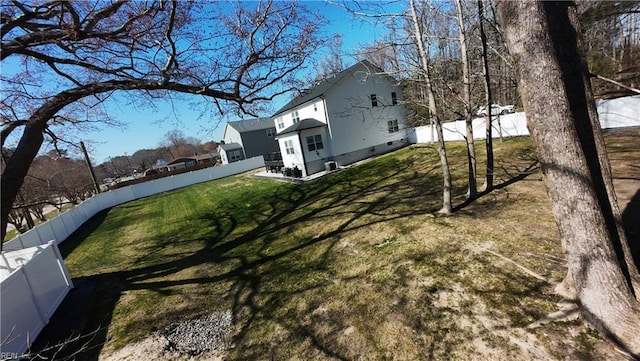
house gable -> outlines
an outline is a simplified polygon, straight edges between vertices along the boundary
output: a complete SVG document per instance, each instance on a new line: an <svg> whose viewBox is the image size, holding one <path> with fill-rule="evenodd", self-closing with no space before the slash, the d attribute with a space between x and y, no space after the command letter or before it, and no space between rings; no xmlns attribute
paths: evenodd
<svg viewBox="0 0 640 361"><path fill-rule="evenodd" d="M276 131L274 123L272 118L264 117L254 119L234 121L228 122L225 127L224 137L223 138L227 144L238 144L242 147L244 155L247 158L278 152L278 146L275 140Z"/></svg>
<svg viewBox="0 0 640 361"><path fill-rule="evenodd" d="M406 125L407 110L403 105L402 88L396 80L384 73L369 71L374 70L363 67L353 72L341 82L330 89L325 94L331 139L335 154L345 154L373 147L407 140Z"/></svg>

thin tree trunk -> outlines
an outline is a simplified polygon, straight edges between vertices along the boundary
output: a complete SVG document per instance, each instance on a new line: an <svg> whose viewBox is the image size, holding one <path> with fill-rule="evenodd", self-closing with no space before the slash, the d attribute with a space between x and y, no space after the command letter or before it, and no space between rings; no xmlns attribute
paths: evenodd
<svg viewBox="0 0 640 361"><path fill-rule="evenodd" d="M486 126L485 130L486 140L485 144L486 154L486 168L485 183L482 188L486 192L493 190L494 174L494 162L492 134L492 121L491 108L492 100L490 80L487 43L486 34L484 30L484 11L483 0L477 0L479 21L479 26L482 48L483 76L485 92L485 106L487 110L485 117L485 122Z"/></svg>
<svg viewBox="0 0 640 361"><path fill-rule="evenodd" d="M463 80L463 100L465 108L466 141L467 147L468 169L468 190L467 195L469 199L475 199L477 196L477 172L475 148L472 121L473 116L472 112L471 95L470 68L468 57L466 33L463 20L463 12L461 0L455 0L457 12L457 18L459 29L459 40L461 49L461 53Z"/></svg>
<svg viewBox="0 0 640 361"><path fill-rule="evenodd" d="M580 53L581 39L575 10L570 3L498 0L497 6L504 27L508 47L513 59L531 137L539 157L544 180L567 260L569 284L573 284L584 318L605 336L636 357L640 357L640 303L634 298L638 293L638 271L632 263L626 238L620 224L621 215L615 201L609 162L604 144L590 87L588 71Z"/></svg>
<svg viewBox="0 0 640 361"><path fill-rule="evenodd" d="M417 14L414 0L410 0L410 4L414 26L414 34L421 58L422 69L424 73L428 99L429 110L431 118L434 121L438 138L438 152L440 157L443 176L443 208L438 212L446 214L452 213L453 210L451 198L451 177L443 134L441 121L438 115L437 108L429 71L429 55L425 50L423 42L423 36L419 20Z"/></svg>
<svg viewBox="0 0 640 361"><path fill-rule="evenodd" d="M29 230L35 227L35 223L31 214L28 207L23 206L20 210L23 212L24 216L26 222L27 230ZM18 200L22 205L26 204L25 200L21 193L19 191L18 196Z"/></svg>

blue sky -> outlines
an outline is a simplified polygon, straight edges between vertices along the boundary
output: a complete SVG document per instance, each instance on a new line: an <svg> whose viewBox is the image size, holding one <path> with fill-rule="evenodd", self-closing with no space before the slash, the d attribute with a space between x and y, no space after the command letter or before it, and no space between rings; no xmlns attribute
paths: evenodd
<svg viewBox="0 0 640 361"><path fill-rule="evenodd" d="M84 132L76 142L84 141L89 149L90 156L95 166L108 160L111 156L130 155L141 149L158 147L165 134L174 129L181 130L186 136L198 138L202 141L219 141L223 136L224 126L227 121L239 119L235 114L223 117L216 113L204 115L198 110L192 109L187 98L183 100L157 99L152 107L141 107L127 104L130 94L122 93L115 95L107 105L107 110L112 117L126 125L125 127L103 126L94 130ZM328 35L334 33L342 35L344 53L351 54L360 46L371 43L383 35L386 31L382 25L376 26L370 22L354 19L352 15L340 7L323 1L304 1L304 5L316 10L325 16L330 25L321 30ZM272 102L271 108L275 111L289 100L290 95L284 95ZM352 57L346 55L343 58L343 66L351 66L356 60ZM46 152L49 148L44 144L40 152ZM401 1L396 7L404 7ZM272 114L260 114L267 117Z"/></svg>

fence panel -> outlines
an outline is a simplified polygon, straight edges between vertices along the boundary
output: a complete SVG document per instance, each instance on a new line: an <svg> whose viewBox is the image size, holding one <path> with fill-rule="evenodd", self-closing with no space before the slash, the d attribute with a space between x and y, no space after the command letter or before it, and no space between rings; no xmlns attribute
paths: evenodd
<svg viewBox="0 0 640 361"><path fill-rule="evenodd" d="M69 209L67 213L69 213L71 218L73 220L74 226L75 224L74 231L79 228L86 220L84 215L82 211L78 208L81 205L77 205L70 209Z"/></svg>
<svg viewBox="0 0 640 361"><path fill-rule="evenodd" d="M2 280L0 287L0 301L2 305L1 332L0 338L3 343L1 349L3 353L23 354L29 346L28 341L29 339L33 340L44 326L45 322L41 318L35 301L33 298L25 276L21 269L10 274L6 279Z"/></svg>
<svg viewBox="0 0 640 361"><path fill-rule="evenodd" d="M597 106L602 128L614 128L636 126L640 126L640 95L632 96L607 100L601 100L597 102Z"/></svg>
<svg viewBox="0 0 640 361"><path fill-rule="evenodd" d="M54 248L50 246L42 249L31 261L24 265L24 272L29 282L34 298L42 316L47 320L49 319L71 287L70 281L59 267Z"/></svg>
<svg viewBox="0 0 640 361"><path fill-rule="evenodd" d="M49 222L45 222L36 227L39 237L39 244L43 244L48 242L52 240L56 240L58 244L61 240L56 237L56 234L51 223Z"/></svg>
<svg viewBox="0 0 640 361"><path fill-rule="evenodd" d="M22 244L22 235L19 235L12 239L13 240L8 241L3 244L3 250L8 250L6 251L13 250L18 250L24 248Z"/></svg>
<svg viewBox="0 0 640 361"><path fill-rule="evenodd" d="M102 210L99 206L99 202L97 198L101 195L99 194L86 200L76 207L84 214L85 222Z"/></svg>
<svg viewBox="0 0 640 361"><path fill-rule="evenodd" d="M24 248L29 247L40 245L42 244L40 236L36 228L34 228L20 235L20 242Z"/></svg>
<svg viewBox="0 0 640 361"><path fill-rule="evenodd" d="M68 232L62 219L60 216L58 216L48 221L47 223L49 223L55 235L54 239L59 243L61 242L68 237L70 233Z"/></svg>
<svg viewBox="0 0 640 361"><path fill-rule="evenodd" d="M76 224L75 219L72 217L71 209L67 211L59 215L59 216L62 220L69 235L74 232L77 228L79 228L80 224Z"/></svg>
<svg viewBox="0 0 640 361"><path fill-rule="evenodd" d="M168 176L170 177L166 177L154 180L151 185L152 186L154 190L154 194L157 194L165 192L171 190L175 188L175 181L173 176Z"/></svg>
<svg viewBox="0 0 640 361"><path fill-rule="evenodd" d="M154 189L155 189L153 185L155 183L155 179L151 181L137 184L131 186L132 192L133 195L135 199L138 199L150 196L151 195L155 194Z"/></svg>
<svg viewBox="0 0 640 361"><path fill-rule="evenodd" d="M2 254L0 265L2 269L2 278L0 286L0 301L2 305L1 330L0 339L2 343L1 348L2 353L24 353L37 336L72 287L72 283L61 256L54 241L43 246L26 248L18 251L6 252Z"/></svg>
<svg viewBox="0 0 640 361"><path fill-rule="evenodd" d="M102 194L111 196L110 197L107 202L108 207L101 208L104 209L115 206L119 204L125 203L134 199L135 199L130 187L124 187L112 190Z"/></svg>
<svg viewBox="0 0 640 361"><path fill-rule="evenodd" d="M190 172L187 174L189 178L184 177L187 179L194 184L202 183L210 180L209 172L206 171L206 169L201 169L203 170L198 170Z"/></svg>

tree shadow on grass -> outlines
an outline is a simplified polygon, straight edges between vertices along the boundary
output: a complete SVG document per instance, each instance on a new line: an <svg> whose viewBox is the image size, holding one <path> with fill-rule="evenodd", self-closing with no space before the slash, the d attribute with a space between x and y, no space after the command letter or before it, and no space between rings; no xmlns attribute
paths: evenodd
<svg viewBox="0 0 640 361"><path fill-rule="evenodd" d="M361 165L358 170L349 169L311 183L280 186L266 198L261 213L255 216L250 229L240 233L238 229L247 227L247 220L239 220L233 208L209 210L200 214L196 222L208 230L207 235L194 238L182 237L173 234L156 236L137 257L135 262L145 266L94 275L75 280L94 285L78 328L58 333L56 338L37 341L32 351L51 357L51 352L41 352L48 345L54 345L68 339L73 334L84 334L92 337L68 343L63 350L56 349L56 359L97 360L103 346L108 340L108 329L113 320L115 307L125 292L135 290L147 290L155 292L160 296L180 292L179 287L190 285L231 284L229 300L222 301L231 305L238 328L234 336L235 344L251 336L249 331L262 319L276 313L280 302L299 293L327 286L326 279L311 280L306 274L323 273L336 244L348 233L379 223L401 220L406 217L435 212L439 203L424 190L440 182L438 174L411 172L413 157L399 161L378 162L374 165ZM98 214L61 245L65 258L108 218L110 210ZM195 314L206 311L193 304L190 310L180 309L177 314L163 313L151 321L158 328L165 327L172 317L175 321L186 313ZM223 266L217 274L204 273L183 278L172 276L187 269L208 265ZM309 334L308 338L318 351L326 356L346 360L339 352L323 346L320 340ZM297 284L291 285L271 303L264 301L275 296L272 290L273 279L289 280ZM335 227L317 234L312 230L301 229L302 225L326 221L338 222ZM292 261L318 246L322 252L303 266ZM266 350L258 348L238 351L240 359L257 356ZM201 248L192 252L180 252L180 244L202 244ZM290 232L293 236L285 244L283 240ZM176 251L167 253L167 247L175 247ZM132 324L130 332L136 332L137 325Z"/></svg>
<svg viewBox="0 0 640 361"><path fill-rule="evenodd" d="M509 186L526 179L526 178L540 170L538 161L533 159L529 164L522 168L521 168L516 164L509 166L516 169L516 174L511 174L504 165L502 166L503 174L506 175L502 182L496 184L492 187L479 192L476 197L472 198L468 197L462 202L453 207L453 211L457 212L467 207L482 198L497 190L504 189Z"/></svg>

